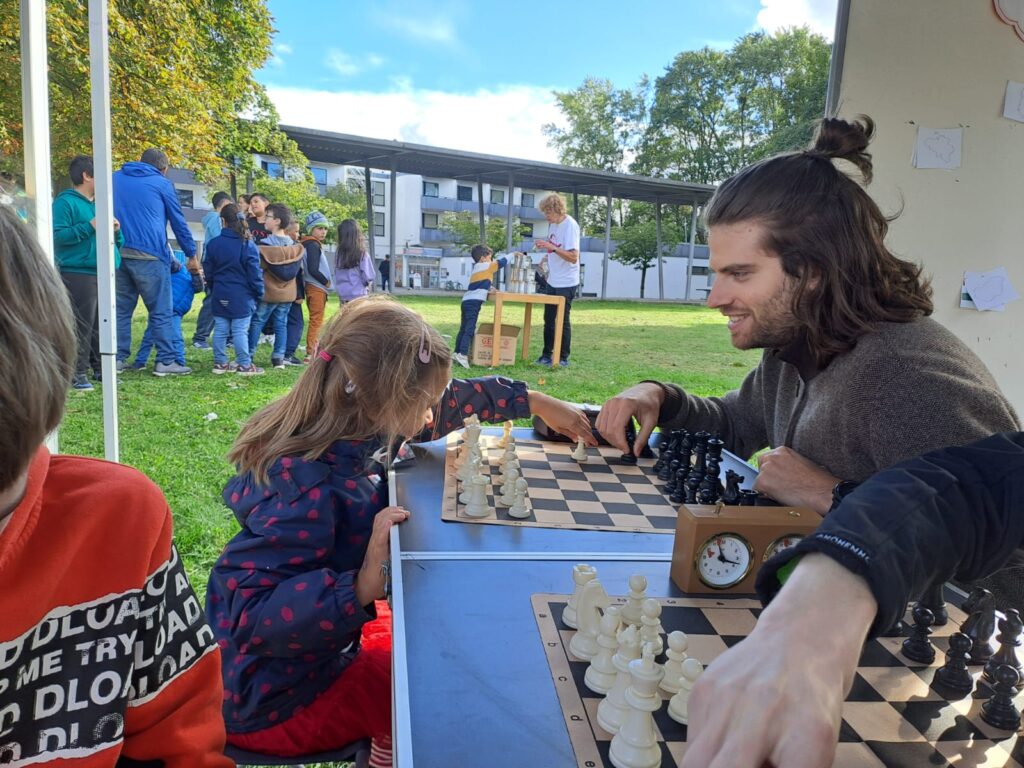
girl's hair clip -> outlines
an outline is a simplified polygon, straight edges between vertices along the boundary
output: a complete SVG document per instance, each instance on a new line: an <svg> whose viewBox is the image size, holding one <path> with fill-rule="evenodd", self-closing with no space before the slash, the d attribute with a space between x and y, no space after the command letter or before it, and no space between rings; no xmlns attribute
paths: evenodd
<svg viewBox="0 0 1024 768"><path fill-rule="evenodd" d="M317 351L317 356L326 362L330 362L333 358L331 354L322 349Z"/></svg>
<svg viewBox="0 0 1024 768"><path fill-rule="evenodd" d="M431 359L431 353L427 343L427 334L426 325L423 325L421 329L421 337L418 355L420 362L427 365Z"/></svg>

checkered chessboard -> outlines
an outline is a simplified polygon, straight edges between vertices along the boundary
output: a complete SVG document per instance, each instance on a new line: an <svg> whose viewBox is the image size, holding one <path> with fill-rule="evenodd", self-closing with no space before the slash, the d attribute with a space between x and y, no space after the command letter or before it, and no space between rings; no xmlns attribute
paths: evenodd
<svg viewBox="0 0 1024 768"><path fill-rule="evenodd" d="M933 631L936 659L930 667L913 663L900 654L902 637L880 638L867 642L845 707L834 767L847 768L955 766L978 768L1024 767L1024 747L1018 734L998 730L981 721L981 704L992 692L984 682L973 693L960 700L948 700L932 684L935 670L944 664L948 638L965 619L963 612L948 604L949 622ZM599 727L595 714L601 697L583 683L587 662L576 659L568 649L574 631L560 621L569 595L538 594L532 597L533 608L577 762L579 768L611 767L608 754L612 736ZM661 621L666 633L679 629L688 635L688 654L706 665L750 633L760 613L760 603L751 599L661 598ZM665 768L678 766L686 750L687 728L671 719L664 707L654 714ZM976 680L981 674L981 666L971 666ZM612 598L613 603L624 604L625 598Z"/></svg>
<svg viewBox="0 0 1024 768"><path fill-rule="evenodd" d="M449 521L557 528L624 531L673 534L676 526L677 509L660 490L663 484L652 471L654 459L641 459L634 466L621 462L619 450L609 446L588 449L588 460L581 464L570 458L576 445L519 438L515 443L522 474L528 484L527 494L532 513L529 518L518 519L508 516L506 508L495 504L496 497L501 495L497 480L501 472L498 462L504 452L498 445L499 437L485 434L480 437L484 470L493 480L488 488L488 504L492 511L487 517L473 518L464 515L465 506L458 500L454 463L461 443L461 433L448 435L446 455L442 518Z"/></svg>

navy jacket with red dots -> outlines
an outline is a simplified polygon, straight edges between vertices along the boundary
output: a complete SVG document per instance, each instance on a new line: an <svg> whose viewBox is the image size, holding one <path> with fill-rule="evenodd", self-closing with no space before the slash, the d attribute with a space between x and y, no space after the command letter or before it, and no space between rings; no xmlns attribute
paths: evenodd
<svg viewBox="0 0 1024 768"><path fill-rule="evenodd" d="M381 441L337 441L318 459L310 462L298 456L285 456L271 465L268 487L257 486L249 473L232 478L222 495L243 528L229 543L211 572L207 595L207 616L222 650L225 691L224 716L228 732L247 733L265 729L290 718L333 684L356 655L361 626L374 617L372 604L363 607L356 602L353 583L364 558L374 516L388 504L387 474L373 456L381 447ZM434 420L416 440L434 440L463 425L463 419L474 413L483 421L494 422L530 416L526 384L499 377L452 381L434 410Z"/></svg>

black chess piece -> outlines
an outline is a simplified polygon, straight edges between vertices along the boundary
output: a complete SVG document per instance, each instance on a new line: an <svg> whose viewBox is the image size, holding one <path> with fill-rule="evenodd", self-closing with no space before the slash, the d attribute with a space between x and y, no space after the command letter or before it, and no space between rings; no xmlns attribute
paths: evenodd
<svg viewBox="0 0 1024 768"><path fill-rule="evenodd" d="M731 470L726 470L726 485L722 497L722 501L727 505L738 505L741 499L740 488L740 484L746 478Z"/></svg>
<svg viewBox="0 0 1024 768"><path fill-rule="evenodd" d="M974 683L973 678L968 668L968 661L972 642L970 638L961 632L956 632L949 638L949 648L946 653L946 663L936 671L934 681L954 693L961 699L972 691Z"/></svg>
<svg viewBox="0 0 1024 768"><path fill-rule="evenodd" d="M741 489L740 493L741 497L741 505L746 506L755 506L759 495L756 491Z"/></svg>
<svg viewBox="0 0 1024 768"><path fill-rule="evenodd" d="M695 469L701 476L703 478L707 471L707 465L706 461L707 457L706 446L699 442L694 448L693 453L694 458L693 463Z"/></svg>
<svg viewBox="0 0 1024 768"><path fill-rule="evenodd" d="M699 504L706 505L710 505L715 503L716 497L712 488L704 487L699 489L697 496Z"/></svg>
<svg viewBox="0 0 1024 768"><path fill-rule="evenodd" d="M1006 611L1006 616L998 621L998 625L1000 632L997 638L1000 646L998 650L985 665L983 675L987 681L992 682L995 678L995 673L1000 665L1006 664L1016 669L1019 675L1024 674L1016 650L1021 644L1021 634L1024 630L1024 623L1016 609L1010 609Z"/></svg>
<svg viewBox="0 0 1024 768"><path fill-rule="evenodd" d="M724 448L724 443L717 435L710 438L707 443L707 454L709 458L714 458L721 463L722 456L722 452Z"/></svg>
<svg viewBox="0 0 1024 768"><path fill-rule="evenodd" d="M994 597L991 592L985 589L980 589L972 592L965 604L965 610L970 610L969 616L959 630L971 638L973 645L970 654L970 664L983 664L991 658L995 651L990 639L995 632L995 616Z"/></svg>
<svg viewBox="0 0 1024 768"><path fill-rule="evenodd" d="M625 464L629 465L633 465L637 464L637 458L634 452L636 437L635 431L629 429L627 431L626 438L628 447L628 451L620 456L620 461Z"/></svg>
<svg viewBox="0 0 1024 768"><path fill-rule="evenodd" d="M686 492L685 503L690 504L694 504L698 503L698 490L700 483L700 477L694 472L692 470L686 481Z"/></svg>
<svg viewBox="0 0 1024 768"><path fill-rule="evenodd" d="M677 490L678 473L681 467L681 462L677 459L673 459L665 472L667 482L662 490L666 493L670 495Z"/></svg>
<svg viewBox="0 0 1024 768"><path fill-rule="evenodd" d="M935 658L935 650L928 638L931 633L931 627L934 622L934 617L930 610L921 605L916 605L913 610L914 624L910 631L910 636L902 642L902 654L909 659L921 664L931 664Z"/></svg>
<svg viewBox="0 0 1024 768"><path fill-rule="evenodd" d="M1004 663L995 670L995 683L993 687L993 695L985 701L982 707L981 717L985 722L994 727L1002 730L1015 731L1020 728L1021 722L1020 712L1014 704L1013 699L1020 676L1015 668Z"/></svg>
<svg viewBox="0 0 1024 768"><path fill-rule="evenodd" d="M881 634L882 637L903 637L907 635L906 626L902 619L897 619L894 624Z"/></svg>
<svg viewBox="0 0 1024 768"><path fill-rule="evenodd" d="M670 501L675 504L680 504L685 501L686 493L686 480L691 468L687 466L683 466L678 470L676 474L674 491L670 495Z"/></svg>
<svg viewBox="0 0 1024 768"><path fill-rule="evenodd" d="M933 614L935 618L935 626L944 626L948 621L948 614L943 593L944 585L941 579L927 588L918 601L918 603L929 609Z"/></svg>
<svg viewBox="0 0 1024 768"><path fill-rule="evenodd" d="M679 466L680 460L674 456L667 459L659 470L657 476L660 481L670 481L674 476L674 471L677 471Z"/></svg>

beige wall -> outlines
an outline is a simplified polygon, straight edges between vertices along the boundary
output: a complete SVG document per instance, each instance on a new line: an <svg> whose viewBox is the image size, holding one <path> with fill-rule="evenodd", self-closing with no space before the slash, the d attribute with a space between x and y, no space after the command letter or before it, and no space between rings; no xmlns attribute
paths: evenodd
<svg viewBox="0 0 1024 768"><path fill-rule="evenodd" d="M1024 42L995 15L991 0L852 0L838 108L839 116L870 115L878 125L873 145L875 179L869 189L886 212L898 211L902 199L905 211L892 225L889 243L898 254L923 263L933 279L936 318L974 348L1024 418L1024 299L1011 303L1003 313L958 309L963 269L983 270L1005 265L1018 292L1024 295L1024 124L1001 118L1006 80L1024 82ZM918 125L933 128L965 127L961 167L955 171L914 169L911 160Z"/></svg>

